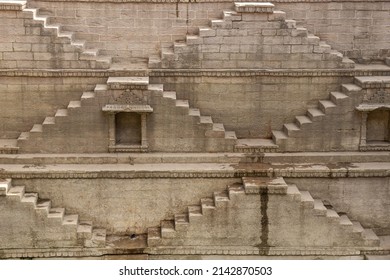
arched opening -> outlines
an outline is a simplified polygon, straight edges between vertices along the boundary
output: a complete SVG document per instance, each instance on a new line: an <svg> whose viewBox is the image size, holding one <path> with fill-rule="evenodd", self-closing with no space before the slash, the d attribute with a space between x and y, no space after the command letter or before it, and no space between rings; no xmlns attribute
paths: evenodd
<svg viewBox="0 0 390 280"><path fill-rule="evenodd" d="M390 122L389 124L390 118L390 110L379 109L372 111L368 114L367 119L367 134L366 136L367 140L367 144L388 144L390 139L389 135L390 129L389 131Z"/></svg>
<svg viewBox="0 0 390 280"><path fill-rule="evenodd" d="M141 141L142 137L141 132L141 115L137 113L122 112L115 115L115 126L116 128L115 133L116 145L124 145L128 146L137 145L141 145Z"/></svg>

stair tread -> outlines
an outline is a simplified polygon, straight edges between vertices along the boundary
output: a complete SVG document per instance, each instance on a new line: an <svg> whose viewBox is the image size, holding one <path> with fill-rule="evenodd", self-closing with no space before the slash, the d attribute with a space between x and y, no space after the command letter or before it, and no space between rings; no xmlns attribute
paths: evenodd
<svg viewBox="0 0 390 280"><path fill-rule="evenodd" d="M282 131L273 130L272 133L275 138L280 139L286 139L289 137Z"/></svg>
<svg viewBox="0 0 390 280"><path fill-rule="evenodd" d="M162 84L149 84L148 86L148 90L153 91L158 91L163 92L164 90L164 85Z"/></svg>
<svg viewBox="0 0 390 280"><path fill-rule="evenodd" d="M336 211L335 211L332 209L327 209L327 211L326 216L330 218L339 218L339 216Z"/></svg>
<svg viewBox="0 0 390 280"><path fill-rule="evenodd" d="M36 206L37 209L50 209L51 205L51 201L48 199L38 199Z"/></svg>
<svg viewBox="0 0 390 280"><path fill-rule="evenodd" d="M196 108L190 108L189 111L189 115L191 116L195 116L200 117L200 110Z"/></svg>
<svg viewBox="0 0 390 280"><path fill-rule="evenodd" d="M25 187L23 186L14 186L12 187L8 190L7 195L15 195L15 196L17 195L21 197L24 193L25 191Z"/></svg>
<svg viewBox="0 0 390 280"><path fill-rule="evenodd" d="M318 210L321 210L326 211L327 209L323 203L320 199L314 199L314 208Z"/></svg>
<svg viewBox="0 0 390 280"><path fill-rule="evenodd" d="M301 193L297 187L297 186L293 184L294 185L288 185L287 190L287 194L290 195L301 195Z"/></svg>
<svg viewBox="0 0 390 280"><path fill-rule="evenodd" d="M215 208L215 204L213 199L211 198L202 198L201 201L202 208Z"/></svg>
<svg viewBox="0 0 390 280"><path fill-rule="evenodd" d="M68 105L68 108L77 108L81 107L81 101L70 101Z"/></svg>
<svg viewBox="0 0 390 280"><path fill-rule="evenodd" d="M340 215L340 224L345 225L351 225L351 226L353 225L351 221L350 220L347 215Z"/></svg>
<svg viewBox="0 0 390 280"><path fill-rule="evenodd" d="M77 232L80 233L92 233L93 228L92 225L92 221L80 221L78 224L77 228Z"/></svg>
<svg viewBox="0 0 390 280"><path fill-rule="evenodd" d="M367 240L378 240L379 242L379 239L377 235L376 235L372 229L364 229L362 233L363 238Z"/></svg>
<svg viewBox="0 0 390 280"><path fill-rule="evenodd" d="M225 139L235 139L236 141L237 137L235 131L225 131Z"/></svg>
<svg viewBox="0 0 390 280"><path fill-rule="evenodd" d="M354 84L342 84L342 87L348 91L350 92L355 91L361 91L362 89L362 88Z"/></svg>
<svg viewBox="0 0 390 280"><path fill-rule="evenodd" d="M311 123L313 122L308 117L304 115L299 115L301 116L297 116L295 117L297 121L300 125Z"/></svg>
<svg viewBox="0 0 390 280"><path fill-rule="evenodd" d="M215 131L225 131L224 126L222 123L213 123L213 128L211 128Z"/></svg>
<svg viewBox="0 0 390 280"><path fill-rule="evenodd" d="M43 123L44 125L48 125L55 124L55 117L46 117Z"/></svg>
<svg viewBox="0 0 390 280"><path fill-rule="evenodd" d="M42 125L43 124L34 124L31 130L30 129L30 133L42 133L43 130Z"/></svg>
<svg viewBox="0 0 390 280"><path fill-rule="evenodd" d="M96 228L94 228L92 232L92 238L90 239L100 242L105 242L106 238L106 229Z"/></svg>
<svg viewBox="0 0 390 280"><path fill-rule="evenodd" d="M132 85L149 85L149 77L109 77L107 81L107 84L113 84Z"/></svg>
<svg viewBox="0 0 390 280"><path fill-rule="evenodd" d="M95 97L95 93L93 92L83 92L83 95L82 93L81 99L86 99L93 98Z"/></svg>
<svg viewBox="0 0 390 280"><path fill-rule="evenodd" d="M185 224L189 223L188 216L189 215L183 214L176 214L175 217L174 222L175 220L175 224Z"/></svg>
<svg viewBox="0 0 390 280"><path fill-rule="evenodd" d="M106 91L108 88L107 84L97 84L95 87L94 91Z"/></svg>
<svg viewBox="0 0 390 280"><path fill-rule="evenodd" d="M200 123L206 124L210 124L213 123L211 116L201 116L200 119Z"/></svg>
<svg viewBox="0 0 390 280"><path fill-rule="evenodd" d="M214 200L217 201L229 201L229 194L225 191L221 191L223 192L214 192Z"/></svg>
<svg viewBox="0 0 390 280"><path fill-rule="evenodd" d="M74 215L64 215L63 220L63 225L76 225L74 226L78 225L78 215L72 214Z"/></svg>
<svg viewBox="0 0 390 280"><path fill-rule="evenodd" d="M298 131L301 129L294 123L287 123L283 125L285 126L287 130L292 131Z"/></svg>
<svg viewBox="0 0 390 280"><path fill-rule="evenodd" d="M36 193L25 193L21 199L21 202L32 203L36 203L38 199L38 194Z"/></svg>
<svg viewBox="0 0 390 280"><path fill-rule="evenodd" d="M197 206L197 205L195 206L188 206L188 212L189 216L202 216L201 206Z"/></svg>
<svg viewBox="0 0 390 280"><path fill-rule="evenodd" d="M158 227L154 227L152 228L148 228L148 239L160 239L161 237L161 229Z"/></svg>
<svg viewBox="0 0 390 280"><path fill-rule="evenodd" d="M314 200L311 195L308 191L300 191L301 193L301 201L304 202L313 202L314 204Z"/></svg>
<svg viewBox="0 0 390 280"><path fill-rule="evenodd" d="M51 208L48 214L48 218L61 218L61 219L63 218L65 213L65 209L63 208Z"/></svg>
<svg viewBox="0 0 390 280"><path fill-rule="evenodd" d="M228 186L228 189L229 195L232 194L240 194L245 193L245 189L243 185L244 184L239 183L235 183L233 184Z"/></svg>
<svg viewBox="0 0 390 280"><path fill-rule="evenodd" d="M58 109L55 115L55 117L64 117L68 116L68 110L66 109Z"/></svg>
<svg viewBox="0 0 390 280"><path fill-rule="evenodd" d="M163 93L163 97L166 98L174 99L175 101L176 97L176 92L174 91L164 91Z"/></svg>
<svg viewBox="0 0 390 280"><path fill-rule="evenodd" d="M343 93L339 92L331 92L331 95L336 99L344 99L349 97Z"/></svg>
<svg viewBox="0 0 390 280"><path fill-rule="evenodd" d="M335 105L331 100L320 100L319 103L321 103L325 108L336 107L336 103Z"/></svg>
<svg viewBox="0 0 390 280"><path fill-rule="evenodd" d="M312 116L314 117L323 116L325 115L322 111L317 108L310 108L312 109L308 109L308 113Z"/></svg>
<svg viewBox="0 0 390 280"><path fill-rule="evenodd" d="M164 232L171 232L175 231L175 224L173 220L165 220L161 221L161 231Z"/></svg>
<svg viewBox="0 0 390 280"><path fill-rule="evenodd" d="M176 106L179 107L185 107L189 108L189 104L188 100L176 100Z"/></svg>
<svg viewBox="0 0 390 280"><path fill-rule="evenodd" d="M358 232L362 233L364 230L364 229L360 223L356 221L352 221L353 227L353 232Z"/></svg>

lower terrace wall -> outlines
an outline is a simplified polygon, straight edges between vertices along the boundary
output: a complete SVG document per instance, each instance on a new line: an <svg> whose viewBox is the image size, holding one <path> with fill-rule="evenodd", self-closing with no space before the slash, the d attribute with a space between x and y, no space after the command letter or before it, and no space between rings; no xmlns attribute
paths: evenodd
<svg viewBox="0 0 390 280"><path fill-rule="evenodd" d="M163 0L158 3L149 0L145 0L140 3L134 0L97 0L93 1L55 0L34 0L28 2L28 6L41 9L42 14L51 15L55 23L63 24L70 31L75 31L80 39L86 39L91 47L96 47L104 49L110 54L124 57L146 57L159 52L161 44L165 44L184 39L186 34L192 34L197 32L197 26L207 26L210 19L217 19L222 17L222 11L233 8L233 1L221 0L202 0L197 3L191 3L180 1ZM276 0L271 2L275 4L275 9L286 11L288 19L294 19L302 26L329 43L332 48L342 52L352 58L360 58L365 57L377 59L388 56L390 47L390 32L388 28L390 12L390 2L374 0L364 1L318 0Z"/></svg>
<svg viewBox="0 0 390 280"><path fill-rule="evenodd" d="M66 108L71 100L80 100L83 91L89 91L94 89L97 83L105 83L107 78L93 77L45 77L42 75L41 77L25 76L0 76L0 138L17 138L21 132L29 131L34 124L41 124L46 116L54 116L57 109Z"/></svg>
<svg viewBox="0 0 390 280"><path fill-rule="evenodd" d="M390 191L390 181L388 177L386 178L335 178L331 179L325 178L286 178L286 182L290 184L295 183L301 191L308 190L315 199L320 199L328 201L334 208L338 212L342 212L346 213L350 219L359 221L364 228L371 228L379 235L386 235L390 233L390 222L388 218L390 214L390 203L389 199Z"/></svg>

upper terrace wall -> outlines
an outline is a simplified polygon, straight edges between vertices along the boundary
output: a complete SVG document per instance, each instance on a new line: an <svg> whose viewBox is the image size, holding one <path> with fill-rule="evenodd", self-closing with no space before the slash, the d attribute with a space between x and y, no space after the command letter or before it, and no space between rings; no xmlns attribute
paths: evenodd
<svg viewBox="0 0 390 280"><path fill-rule="evenodd" d="M34 0L28 2L28 6L42 8L43 13L54 17L56 23L64 24L68 30L77 32L79 37L87 40L91 47L98 47L106 50L115 55L129 57L146 57L151 54L157 54L162 44L184 39L186 34L192 34L196 32L198 26L207 26L210 19L217 19L222 17L222 11L233 7L233 1L221 0L202 0L197 3L187 3L181 1L161 0L160 4L147 0L142 1L132 0L96 0L92 1L54 0ZM390 44L390 32L387 26L390 15L390 1L383 1L371 0L367 1L313 0L274 0L276 9L286 11L288 19L296 19L303 26L313 33L329 43L335 49L341 51L353 58L368 57L374 58L383 57L389 54Z"/></svg>

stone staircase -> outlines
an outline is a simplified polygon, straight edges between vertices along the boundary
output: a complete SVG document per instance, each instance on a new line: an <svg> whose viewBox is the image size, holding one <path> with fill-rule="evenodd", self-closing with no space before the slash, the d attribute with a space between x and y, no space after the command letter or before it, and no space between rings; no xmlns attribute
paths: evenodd
<svg viewBox="0 0 390 280"><path fill-rule="evenodd" d="M338 68L354 68L354 62L344 56L339 52L333 49L318 37L309 33L306 28L296 26L296 21L286 19L286 12L274 10L274 5L270 3L243 2L235 2L235 10L224 11L222 19L211 20L209 26L199 27L198 31L196 35L187 35L184 41L178 41L171 45L162 46L160 56L151 56L149 59L149 68L221 68L242 68L259 68L257 67L249 67L248 62L238 62L234 64L232 61L225 61L214 67L206 61L202 61L202 56L206 54L213 53L215 57L220 56L229 55L229 52L240 53L245 53L244 49L236 50L229 50L229 44L239 44L240 37L245 42L246 26L239 23L244 23L244 16L252 13L259 14L264 14L269 17L264 23L272 25L273 22L280 22L279 28L275 35L282 35L290 39L282 42L271 36L267 36L267 40L274 40L274 48L278 45L285 46L291 46L291 52L298 54L307 52L317 54L321 54L324 58L325 62L322 68L331 68L325 61L336 61ZM310 63L307 65L299 65L298 68L321 68L316 65L310 67ZM288 66L288 62L284 61L285 69L292 68ZM225 47L228 49L222 52L221 47ZM232 37L223 37L225 33ZM255 20L254 18L249 18L248 20ZM244 59L248 60L248 56ZM252 24L257 23L253 21Z"/></svg>
<svg viewBox="0 0 390 280"><path fill-rule="evenodd" d="M316 143L310 136L320 135L331 132L325 129L326 124L333 121L330 120L336 115L340 115L354 109L354 100L361 92L363 89L355 84L341 84L341 91L337 91L329 93L329 99L319 101L317 107L308 109L305 115L296 116L294 122L284 124L282 131L272 130L272 138L275 144L278 145L281 151L290 151L325 150L331 149L331 147L327 147L324 143ZM324 139L326 138L324 134Z"/></svg>
<svg viewBox="0 0 390 280"><path fill-rule="evenodd" d="M30 131L22 132L17 139L2 139L0 149L1 153L12 153L23 152L28 153L57 152L54 148L59 146L55 141L60 134L64 137L64 132L68 130L74 129L74 122L78 119L88 118L88 111L92 110L101 115L101 107L108 103L111 95L110 91L115 90L119 85L124 86L128 89L144 90L150 93L152 98L159 100L160 106L169 107L171 113L180 118L186 117L186 125L193 127L202 137L212 139L218 139L222 141L220 147L221 151L232 150L237 139L234 131L226 131L222 123L215 123L210 116L205 116L201 114L199 109L190 107L188 100L181 100L176 98L176 93L172 91L164 91L162 84L149 84L149 77L110 77L106 84L98 84L93 91L87 91L83 93L80 100L74 100L69 102L67 108L61 108L57 110L54 116L49 116L44 119L43 123L38 124L34 124Z"/></svg>
<svg viewBox="0 0 390 280"><path fill-rule="evenodd" d="M106 69L110 68L111 62L112 61L111 57L105 56L100 55L100 50L96 49L88 48L86 41L77 40L74 32L65 31L63 26L55 23L51 23L52 19L50 16L42 15L39 14L39 9L29 8L24 8L23 11L27 13L31 13L33 20L40 24L45 31L45 33L52 34L63 40L63 44L68 44L72 47L72 51L78 54L78 60L80 60L79 67L73 67L74 69L81 68L87 68Z"/></svg>
<svg viewBox="0 0 390 280"><path fill-rule="evenodd" d="M101 228L96 228L92 226L92 221L81 220L77 214L66 214L66 210L63 208L53 208L50 200L39 198L38 194L25 192L25 186L12 186L12 182L11 179L0 179L0 196L5 196L8 201L15 203L20 203L20 207L26 207L35 211L35 217L41 222L43 218L44 227L39 228L39 225L32 225L38 227L29 229L34 232L39 236L43 236L39 231L47 231L46 239L50 239L51 232L63 232L71 243L71 246L92 247L106 247L106 230ZM49 240L34 240L37 242L47 243ZM56 242L55 234L50 244ZM48 242L46 246L50 246Z"/></svg>
<svg viewBox="0 0 390 280"><path fill-rule="evenodd" d="M302 255L306 251L311 251L315 254L326 254L326 247L334 250L372 248L377 248L379 244L379 239L371 229L364 229L359 222L350 220L345 214L339 215L335 210L326 208L321 200L313 198L309 192L300 190L293 184L288 185L282 178L243 178L243 184L236 183L227 187L226 191L214 193L212 197L202 198L199 205L188 206L187 211L181 214L176 214L172 220L162 220L160 226L148 229L148 244L150 253L155 254L174 253L196 254L200 253L225 254L278 254L283 251ZM237 251L234 246L249 249ZM289 234L283 233L284 229Z"/></svg>

